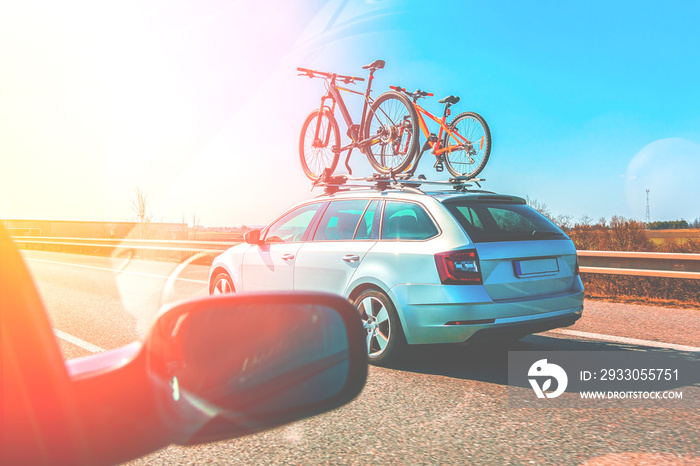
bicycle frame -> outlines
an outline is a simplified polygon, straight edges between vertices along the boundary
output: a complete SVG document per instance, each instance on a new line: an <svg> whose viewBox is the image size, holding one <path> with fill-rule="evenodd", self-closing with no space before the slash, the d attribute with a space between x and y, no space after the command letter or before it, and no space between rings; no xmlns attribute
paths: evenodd
<svg viewBox="0 0 700 466"><path fill-rule="evenodd" d="M417 113L419 125L426 138L427 142L432 149L432 153L437 157L439 157L446 152L450 152L454 149L458 149L472 143L457 132L452 130L447 126L446 119L450 114L448 107L440 119L421 107L417 102L412 102ZM440 125L440 129L437 140L433 143L430 139L430 135L423 114ZM450 137L450 139L456 141L456 145L451 143L446 147L441 147L441 142L445 131ZM481 148L483 148L483 139L481 142Z"/></svg>
<svg viewBox="0 0 700 466"><path fill-rule="evenodd" d="M336 104L348 128L347 133L352 142L345 146L338 149L339 153L348 151L344 164L350 174L352 174L352 170L349 165L349 159L354 148L357 147L365 154L365 144L372 142L372 137L365 140L358 140L363 133L368 109L373 100L370 96L374 70L370 70L367 87L364 93L348 88L342 87L336 83L337 74L328 74L326 78L327 93L321 99L316 127L315 140L319 140L322 114L324 109L328 109L331 114L335 114ZM342 96L341 91L353 93L364 97L363 107L361 119L359 125L355 124L349 112ZM332 128L328 127L326 133L323 137L324 144L327 145L329 141ZM327 100L332 102L331 106L326 105Z"/></svg>
<svg viewBox="0 0 700 466"><path fill-rule="evenodd" d="M371 80L365 93L338 86L333 77L328 86L327 93L321 99L321 103L319 107L319 123L323 109L327 108L333 115L337 106L348 128L347 134L353 142L345 147L340 148L340 152L346 150L352 146L359 145L362 141L357 141L364 128L364 122L368 107L372 100L369 95L371 91ZM340 91L350 92L364 97L362 116L359 125L355 124L348 110ZM332 101L332 106L325 105L327 100ZM317 124L316 128L317 134L321 124ZM328 143L329 133L324 140ZM320 136L315 133L315 137Z"/></svg>

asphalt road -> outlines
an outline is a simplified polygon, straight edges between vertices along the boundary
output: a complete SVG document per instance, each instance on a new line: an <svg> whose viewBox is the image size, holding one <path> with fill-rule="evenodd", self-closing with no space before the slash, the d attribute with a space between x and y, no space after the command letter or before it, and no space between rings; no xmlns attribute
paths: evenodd
<svg viewBox="0 0 700 466"><path fill-rule="evenodd" d="M563 464L700 464L700 409L688 403L666 404L661 407L617 407L553 409L514 408L508 405L507 368L508 351L638 351L691 361L700 374L700 311L586 301L583 318L572 327L531 336L509 345L474 348L433 346L412 348L406 361L392 368L371 367L366 388L355 401L335 411L271 431L235 440L192 447L172 446L129 464ZM22 251L39 288L67 360L127 344L143 336L162 305L207 293L207 267L193 265L177 271L174 263L115 259L38 251ZM700 385L682 386L685 401L700 398Z"/></svg>

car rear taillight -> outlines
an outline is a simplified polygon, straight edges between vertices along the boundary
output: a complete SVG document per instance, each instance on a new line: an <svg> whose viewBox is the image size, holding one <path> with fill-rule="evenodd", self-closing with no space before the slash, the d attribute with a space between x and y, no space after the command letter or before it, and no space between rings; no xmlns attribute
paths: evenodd
<svg viewBox="0 0 700 466"><path fill-rule="evenodd" d="M435 260L440 280L442 284L482 284L482 278L477 253L475 249L470 249L439 253L435 254Z"/></svg>
<svg viewBox="0 0 700 466"><path fill-rule="evenodd" d="M579 265L578 256L576 256L575 267L574 275L579 275L580 273Z"/></svg>

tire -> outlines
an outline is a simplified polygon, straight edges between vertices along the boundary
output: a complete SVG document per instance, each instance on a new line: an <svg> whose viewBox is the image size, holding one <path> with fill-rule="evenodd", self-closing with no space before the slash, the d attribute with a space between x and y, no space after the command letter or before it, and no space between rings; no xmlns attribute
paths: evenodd
<svg viewBox="0 0 700 466"><path fill-rule="evenodd" d="M373 102L364 124L362 140L374 139L366 144L363 150L373 168L379 173L383 174L403 172L410 168L417 154L419 139L419 127L416 112L410 100L400 92L389 91L382 94Z"/></svg>
<svg viewBox="0 0 700 466"><path fill-rule="evenodd" d="M394 306L390 299L382 292L372 289L364 290L355 300L354 303L360 313L365 328L367 332L368 357L371 364L378 365L386 365L399 359L406 346L405 338Z"/></svg>
<svg viewBox="0 0 700 466"><path fill-rule="evenodd" d="M215 277L210 284L210 295L216 295L230 293L234 293L235 289L233 285L231 277L225 272L219 272Z"/></svg>
<svg viewBox="0 0 700 466"><path fill-rule="evenodd" d="M339 160L340 134L338 125L334 117L329 110L324 109L321 118L321 127L319 133L319 140L315 140L316 128L318 121L319 110L312 111L307 117L302 126L299 144L299 152L301 165L305 174L310 180L315 181L323 174L325 169L330 169L331 173L335 170Z"/></svg>
<svg viewBox="0 0 700 466"><path fill-rule="evenodd" d="M463 176L468 179L476 177L484 168L489 158L491 150L491 135L489 127L483 117L473 112L465 112L455 117L449 125L450 130L454 130L469 141L472 145L471 149L467 148L444 152L445 160L445 165L450 174L456 177ZM444 134L441 147L448 147L451 139L449 133Z"/></svg>

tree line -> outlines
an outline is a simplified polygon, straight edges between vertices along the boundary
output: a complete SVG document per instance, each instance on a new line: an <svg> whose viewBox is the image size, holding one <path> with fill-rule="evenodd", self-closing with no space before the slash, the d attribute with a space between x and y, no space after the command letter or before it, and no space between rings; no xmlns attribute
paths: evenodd
<svg viewBox="0 0 700 466"><path fill-rule="evenodd" d="M700 218L696 218L693 222L688 222L684 219L672 221L659 221L646 223L646 228L650 230L682 229L700 229Z"/></svg>

